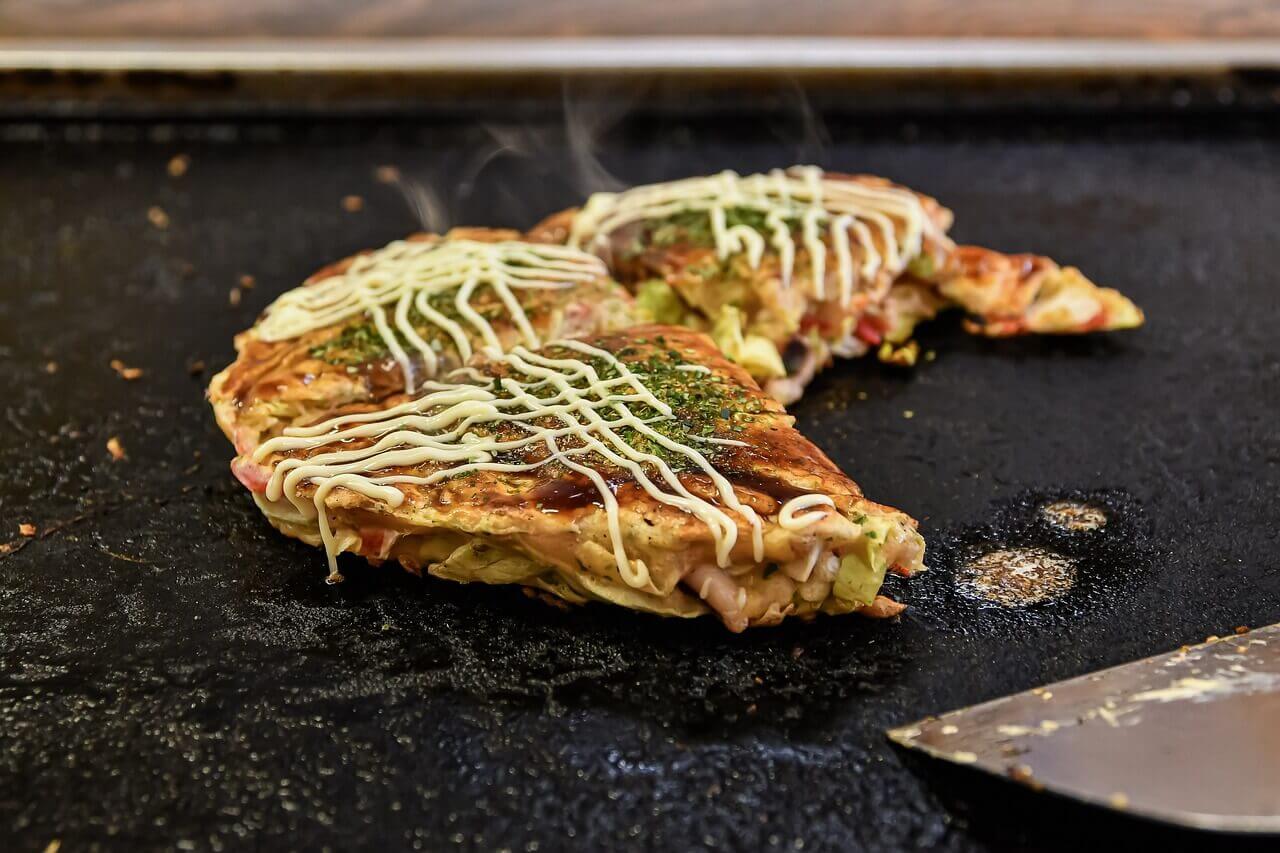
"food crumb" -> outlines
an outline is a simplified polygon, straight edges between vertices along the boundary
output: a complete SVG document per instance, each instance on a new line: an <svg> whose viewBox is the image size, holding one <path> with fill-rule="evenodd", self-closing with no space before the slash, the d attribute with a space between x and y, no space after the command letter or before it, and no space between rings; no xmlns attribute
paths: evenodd
<svg viewBox="0 0 1280 853"><path fill-rule="evenodd" d="M913 410L904 410L902 414L905 419L912 419L915 414Z"/></svg>
<svg viewBox="0 0 1280 853"><path fill-rule="evenodd" d="M130 381L140 378L144 372L141 368L127 366L119 359L111 359L110 364L111 368L123 379Z"/></svg>
<svg viewBox="0 0 1280 853"><path fill-rule="evenodd" d="M230 291L228 297L229 303L232 307L236 307L240 305L242 300L242 290L238 287L233 287Z"/></svg>
<svg viewBox="0 0 1280 853"><path fill-rule="evenodd" d="M35 524L23 522L18 525L19 533L25 537L32 537L36 535L37 529Z"/></svg>
<svg viewBox="0 0 1280 853"><path fill-rule="evenodd" d="M341 202L342 208L349 213L353 213L361 211L364 206L364 201L361 196L352 194L344 197Z"/></svg>
<svg viewBox="0 0 1280 853"><path fill-rule="evenodd" d="M856 395L857 399L861 401L866 401L869 397L868 392L864 391L858 391Z"/></svg>
<svg viewBox="0 0 1280 853"><path fill-rule="evenodd" d="M167 167L167 171L170 176L175 178L183 176L188 170L191 162L190 156L185 154L177 154L168 161Z"/></svg>
<svg viewBox="0 0 1280 853"><path fill-rule="evenodd" d="M242 274L239 278L239 286L244 289L253 289L256 284L256 280L254 276L250 274Z"/></svg>
<svg viewBox="0 0 1280 853"><path fill-rule="evenodd" d="M58 372L59 366L57 362L51 360L46 363L44 367L45 372L49 374L54 374Z"/></svg>
<svg viewBox="0 0 1280 853"><path fill-rule="evenodd" d="M188 372L193 376L202 374L204 371L206 366L204 361L198 359L191 362L188 366Z"/></svg>
<svg viewBox="0 0 1280 853"><path fill-rule="evenodd" d="M924 358L926 362L932 362L936 360L937 356L936 350L930 349L924 353Z"/></svg>
<svg viewBox="0 0 1280 853"><path fill-rule="evenodd" d="M1250 630L1249 626L1243 625L1239 625L1234 628L1234 634L1240 635L1247 634Z"/></svg>
<svg viewBox="0 0 1280 853"><path fill-rule="evenodd" d="M387 184L394 184L400 179L401 175L400 171L395 165L381 165L376 168L374 172L375 179L380 183Z"/></svg>
<svg viewBox="0 0 1280 853"><path fill-rule="evenodd" d="M1029 765L1023 764L1015 764L1008 767L1008 775L1014 780L1021 783L1026 784L1030 783L1034 777L1032 769Z"/></svg>
<svg viewBox="0 0 1280 853"><path fill-rule="evenodd" d="M152 226L160 230L164 230L169 227L170 221L168 214L159 206L151 206L147 212L147 217Z"/></svg>
<svg viewBox="0 0 1280 853"><path fill-rule="evenodd" d="M113 436L107 440L106 446L114 461L118 461L128 458L124 447L118 436Z"/></svg>

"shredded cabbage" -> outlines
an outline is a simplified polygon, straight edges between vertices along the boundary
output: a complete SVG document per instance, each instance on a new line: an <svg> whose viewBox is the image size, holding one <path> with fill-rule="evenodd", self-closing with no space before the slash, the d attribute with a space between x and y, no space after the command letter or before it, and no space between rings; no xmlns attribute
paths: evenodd
<svg viewBox="0 0 1280 853"><path fill-rule="evenodd" d="M863 534L842 558L833 587L833 594L843 604L853 608L872 604L883 583L887 566L883 551L883 547L890 528L889 523L882 519L866 518L862 523Z"/></svg>
<svg viewBox="0 0 1280 853"><path fill-rule="evenodd" d="M786 370L778 350L769 339L756 335L743 335L741 311L733 305L722 307L711 331L711 336L723 353L733 361L743 367L755 378L782 378L786 376Z"/></svg>
<svg viewBox="0 0 1280 853"><path fill-rule="evenodd" d="M472 541L456 549L445 561L431 565L429 571L431 575L459 582L480 582L494 584L517 583L542 573L543 569L530 559L489 543Z"/></svg>
<svg viewBox="0 0 1280 853"><path fill-rule="evenodd" d="M636 304L644 319L650 322L677 325L684 324L685 307L680 297L669 284L659 279L650 279L639 284L636 293Z"/></svg>

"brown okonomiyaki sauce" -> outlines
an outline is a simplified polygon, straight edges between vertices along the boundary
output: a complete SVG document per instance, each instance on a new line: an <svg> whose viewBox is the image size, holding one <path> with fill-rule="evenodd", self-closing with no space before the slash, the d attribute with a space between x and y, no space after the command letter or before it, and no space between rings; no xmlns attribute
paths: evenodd
<svg viewBox="0 0 1280 853"><path fill-rule="evenodd" d="M600 508L603 504L598 488L584 475L573 472L562 472L558 476L527 491L516 494L494 496L491 502L496 506L531 505L544 512L568 512L593 506ZM772 513L782 504L797 497L808 494L808 490L787 483L779 479L740 473L726 469L721 472L733 485L739 500L759 512ZM641 489L628 475L605 476L605 482L620 505L642 497ZM679 479L690 492L716 505L721 503L713 483L706 476L682 472Z"/></svg>

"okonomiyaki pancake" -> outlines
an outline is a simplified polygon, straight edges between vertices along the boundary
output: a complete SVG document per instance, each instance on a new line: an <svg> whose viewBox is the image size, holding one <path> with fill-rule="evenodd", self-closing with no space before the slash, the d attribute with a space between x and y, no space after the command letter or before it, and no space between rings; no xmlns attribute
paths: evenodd
<svg viewBox="0 0 1280 853"><path fill-rule="evenodd" d="M237 360L213 379L208 392L219 424L240 450L291 424L308 422L342 405L374 401L396 392L412 391L423 383L459 368L478 351L522 345L536 347L546 340L612 330L634 323L632 297L611 278L598 258L571 248L520 243L518 232L475 228L454 230L444 237L421 233L328 266L273 302L253 328L236 337Z"/></svg>
<svg viewBox="0 0 1280 853"><path fill-rule="evenodd" d="M929 279L944 300L964 309L970 316L965 325L970 332L991 337L1005 337L1028 333L1045 334L1073 334L1134 328L1143 324L1144 316L1136 305L1116 290L1095 285L1074 267L1062 267L1047 257L1030 254L1009 255L974 246L957 246L948 256L944 265Z"/></svg>
<svg viewBox="0 0 1280 853"><path fill-rule="evenodd" d="M654 325L498 353L474 360L449 383L428 381L414 394L396 394L377 404L345 405L325 419L243 448L233 467L273 525L286 534L327 549L332 579L338 578L336 556L345 551L456 581L519 584L575 604L595 600L674 617L714 613L733 631L821 612L893 615L902 607L878 594L886 570L908 575L922 568L923 542L907 514L866 500L855 483L794 429L792 418L706 336L687 329Z"/></svg>
<svg viewBox="0 0 1280 853"><path fill-rule="evenodd" d="M946 256L942 266L925 277L910 271L894 282L884 302L868 309L858 332L868 345L876 346L880 360L910 365L915 362L919 347L911 340L917 325L949 309L959 308L967 314L963 327L970 333L990 337L1008 337L1026 334L1063 335L1136 328L1145 321L1140 309L1116 290L1095 285L1074 267L1063 268L1047 257L1029 254L1009 255L976 246L956 246Z"/></svg>
<svg viewBox="0 0 1280 853"><path fill-rule="evenodd" d="M798 399L805 383L836 354L851 356L867 351L858 326L870 308L883 302L893 281L911 265L921 269L940 267L951 246L945 235L953 216L934 200L875 177L826 173L812 166L743 177L731 172L593 195L582 209L559 213L534 228L529 237L589 249L604 258L618 279L636 291L641 312L658 321L680 323L707 330L729 357L746 368L771 395L785 403Z"/></svg>
<svg viewBox="0 0 1280 853"><path fill-rule="evenodd" d="M1090 331L1139 325L1142 313L1116 292L1096 287L1074 269L1062 270L1050 260L955 246L946 235L953 214L934 199L875 177L824 172L816 167L796 167L743 177L731 172L593 195L582 208L559 213L534 228L529 237L584 248L604 258L618 279L635 291L643 316L707 330L726 353L783 403L797 399L813 376L836 356L854 357L876 346L882 358L896 361L915 324L945 307L959 306L979 318L972 328L986 334Z"/></svg>

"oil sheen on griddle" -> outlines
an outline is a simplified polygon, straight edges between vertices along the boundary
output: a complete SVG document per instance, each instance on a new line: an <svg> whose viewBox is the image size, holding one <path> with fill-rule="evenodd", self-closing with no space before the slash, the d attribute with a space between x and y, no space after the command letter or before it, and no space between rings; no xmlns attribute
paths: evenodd
<svg viewBox="0 0 1280 853"><path fill-rule="evenodd" d="M1014 548L997 548L971 558L958 568L956 583L962 594L984 601L1008 607L1023 607L1055 599L1069 591L1077 579L1076 561L1069 557L1037 547L1018 547Z"/></svg>
<svg viewBox="0 0 1280 853"><path fill-rule="evenodd" d="M988 511L983 524L956 529L929 539L928 572L899 589L917 614L967 632L1058 621L1107 608L1120 587L1138 582L1141 572L1153 561L1147 526L1139 504L1124 491L1062 491L1025 493Z"/></svg>

